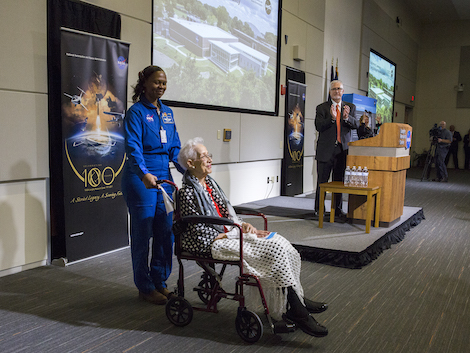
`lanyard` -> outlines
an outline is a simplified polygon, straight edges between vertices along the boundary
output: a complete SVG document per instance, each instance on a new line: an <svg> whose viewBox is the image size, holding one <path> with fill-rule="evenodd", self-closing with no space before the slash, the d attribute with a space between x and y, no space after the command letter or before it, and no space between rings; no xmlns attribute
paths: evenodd
<svg viewBox="0 0 470 353"><path fill-rule="evenodd" d="M161 112L161 106L160 108L156 107L156 112L160 122L160 132L159 130L160 135L160 139L162 144L166 144L168 142L167 137L166 131L163 127L163 120L162 120L160 112Z"/></svg>

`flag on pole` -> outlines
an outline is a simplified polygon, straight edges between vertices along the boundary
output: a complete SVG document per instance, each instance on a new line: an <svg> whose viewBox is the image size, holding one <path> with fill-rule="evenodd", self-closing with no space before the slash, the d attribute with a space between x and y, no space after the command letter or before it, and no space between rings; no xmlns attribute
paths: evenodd
<svg viewBox="0 0 470 353"><path fill-rule="evenodd" d="M335 80L338 80L338 60L337 58L336 65L335 76Z"/></svg>
<svg viewBox="0 0 470 353"><path fill-rule="evenodd" d="M334 62L334 58L332 58L331 66L331 70L330 81L333 81L334 79L334 65L333 67Z"/></svg>
<svg viewBox="0 0 470 353"><path fill-rule="evenodd" d="M334 62L334 58L333 57L331 62L330 79L330 84L334 79L334 65L333 67ZM328 89L328 101L332 100L331 99L331 97Z"/></svg>

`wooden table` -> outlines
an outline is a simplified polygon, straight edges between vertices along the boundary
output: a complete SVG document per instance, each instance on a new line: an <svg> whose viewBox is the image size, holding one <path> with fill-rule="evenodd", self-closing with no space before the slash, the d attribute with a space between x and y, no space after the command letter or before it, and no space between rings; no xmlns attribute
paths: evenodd
<svg viewBox="0 0 470 353"><path fill-rule="evenodd" d="M355 187L351 186L345 186L342 182L336 181L319 184L320 190L319 219L319 228L323 228L324 203L326 192L337 193L342 193L358 195L366 195L367 199L366 223L366 233L370 233L370 226L372 218L373 209L374 209L373 197L375 194L375 227L379 227L380 205L381 190L380 186ZM330 223L334 223L335 211L333 194L332 197L332 205L330 215Z"/></svg>

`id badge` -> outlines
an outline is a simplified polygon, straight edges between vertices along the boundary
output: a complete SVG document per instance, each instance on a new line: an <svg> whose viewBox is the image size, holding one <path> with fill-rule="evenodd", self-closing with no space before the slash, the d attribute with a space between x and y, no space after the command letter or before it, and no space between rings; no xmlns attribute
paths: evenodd
<svg viewBox="0 0 470 353"><path fill-rule="evenodd" d="M161 143L167 143L167 139L166 130L162 128L161 127L160 134Z"/></svg>

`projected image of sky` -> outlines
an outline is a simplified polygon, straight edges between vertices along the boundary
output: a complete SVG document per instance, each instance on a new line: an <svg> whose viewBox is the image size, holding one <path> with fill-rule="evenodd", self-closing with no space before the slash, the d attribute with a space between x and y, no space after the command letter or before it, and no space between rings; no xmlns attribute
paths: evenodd
<svg viewBox="0 0 470 353"><path fill-rule="evenodd" d="M153 64L162 67L166 72L168 80L167 90L163 98L167 100L205 105L270 112L275 112L277 56L278 13L278 0L154 0L153 35Z"/></svg>
<svg viewBox="0 0 470 353"><path fill-rule="evenodd" d="M393 118L393 109L395 84L396 66L394 64L371 51L370 53L369 70L369 81L368 96L377 99L377 110L376 115L382 117L382 123L387 122L392 122Z"/></svg>

